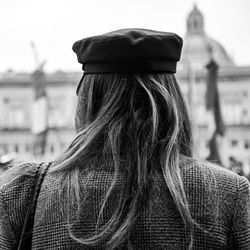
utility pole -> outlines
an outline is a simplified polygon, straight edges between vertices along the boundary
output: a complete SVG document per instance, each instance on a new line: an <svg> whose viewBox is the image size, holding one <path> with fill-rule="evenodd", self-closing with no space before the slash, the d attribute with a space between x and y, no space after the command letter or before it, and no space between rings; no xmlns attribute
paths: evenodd
<svg viewBox="0 0 250 250"><path fill-rule="evenodd" d="M35 62L36 68L32 75L34 95L34 100L32 108L32 124L31 129L34 136L33 147L33 152L34 156L39 157L43 157L45 153L46 149L47 142L48 122L48 107L46 91L46 79L45 74L43 69L45 65L46 61L40 62L36 48L35 44L31 42L31 46Z"/></svg>
<svg viewBox="0 0 250 250"><path fill-rule="evenodd" d="M187 64L188 76L188 85L189 83L188 92L188 98L189 110L191 118L192 136L193 145L192 152L195 157L197 154L196 141L197 143L197 132L198 134L197 127L197 122L195 112L195 98L196 80L196 64L192 62L190 62Z"/></svg>

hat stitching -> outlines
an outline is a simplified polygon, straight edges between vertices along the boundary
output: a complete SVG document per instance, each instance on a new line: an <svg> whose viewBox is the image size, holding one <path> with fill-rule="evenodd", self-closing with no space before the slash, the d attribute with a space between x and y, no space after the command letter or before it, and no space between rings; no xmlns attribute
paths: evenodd
<svg viewBox="0 0 250 250"><path fill-rule="evenodd" d="M129 39L128 37L120 37L118 38L110 38L99 41L98 40L94 41L92 41L93 44L106 42L119 40L124 39L130 40ZM171 36L173 37L171 38L177 38L177 40L181 43L182 43L182 39L178 39L181 37L177 37L175 34L171 33L165 33L168 34ZM145 37L143 38L161 37L158 35L149 35ZM92 37L86 39L86 40L91 38ZM79 43L81 42L80 40Z"/></svg>

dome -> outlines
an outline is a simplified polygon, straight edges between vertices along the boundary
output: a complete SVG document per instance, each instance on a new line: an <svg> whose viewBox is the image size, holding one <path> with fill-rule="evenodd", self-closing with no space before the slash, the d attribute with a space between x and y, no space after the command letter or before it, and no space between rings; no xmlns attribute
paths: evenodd
<svg viewBox="0 0 250 250"><path fill-rule="evenodd" d="M181 61L182 64L190 63L194 62L199 64L206 65L212 56L218 64L223 67L232 66L234 65L234 63L227 53L223 46L215 40L207 36L204 30L204 19L202 14L195 5L194 8L189 15L187 21L187 32L185 37L183 40L183 47Z"/></svg>

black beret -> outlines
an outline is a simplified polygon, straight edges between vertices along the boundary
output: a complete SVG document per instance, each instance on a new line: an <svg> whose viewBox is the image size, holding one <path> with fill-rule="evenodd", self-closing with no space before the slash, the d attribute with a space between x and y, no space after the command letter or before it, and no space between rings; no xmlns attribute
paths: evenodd
<svg viewBox="0 0 250 250"><path fill-rule="evenodd" d="M101 35L85 38L74 43L73 50L77 55L78 61L82 64L82 68L85 74L92 73L109 73L132 72L169 72L176 73L176 63L180 60L182 45L182 38L173 33L142 29L123 29Z"/></svg>

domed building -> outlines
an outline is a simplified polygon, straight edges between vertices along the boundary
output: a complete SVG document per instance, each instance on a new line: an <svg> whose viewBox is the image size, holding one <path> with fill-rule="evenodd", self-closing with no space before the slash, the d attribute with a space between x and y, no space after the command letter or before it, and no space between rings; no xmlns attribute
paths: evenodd
<svg viewBox="0 0 250 250"><path fill-rule="evenodd" d="M223 46L218 42L207 35L204 29L204 18L202 14L198 9L195 4L194 8L189 15L187 19L186 26L186 35L184 39L182 54L182 63L186 64L188 63L197 62L204 65L210 60L212 55L217 63L222 67L228 67L235 66L233 61L227 53Z"/></svg>
<svg viewBox="0 0 250 250"><path fill-rule="evenodd" d="M226 130L224 146L224 155L227 159L232 158L239 160L245 164L250 165L250 66L240 66L236 65L223 46L217 41L207 35L204 26L205 21L202 13L195 4L193 9L187 17L186 26L186 34L183 40L183 50L181 60L177 72L177 78L185 95L190 108L193 124L195 147L196 156L206 158L209 152L208 143L211 136L209 129L209 124L210 120L205 105L205 98L207 83L206 83L208 71L206 67L212 58L218 63L218 86L222 116L226 126Z"/></svg>

